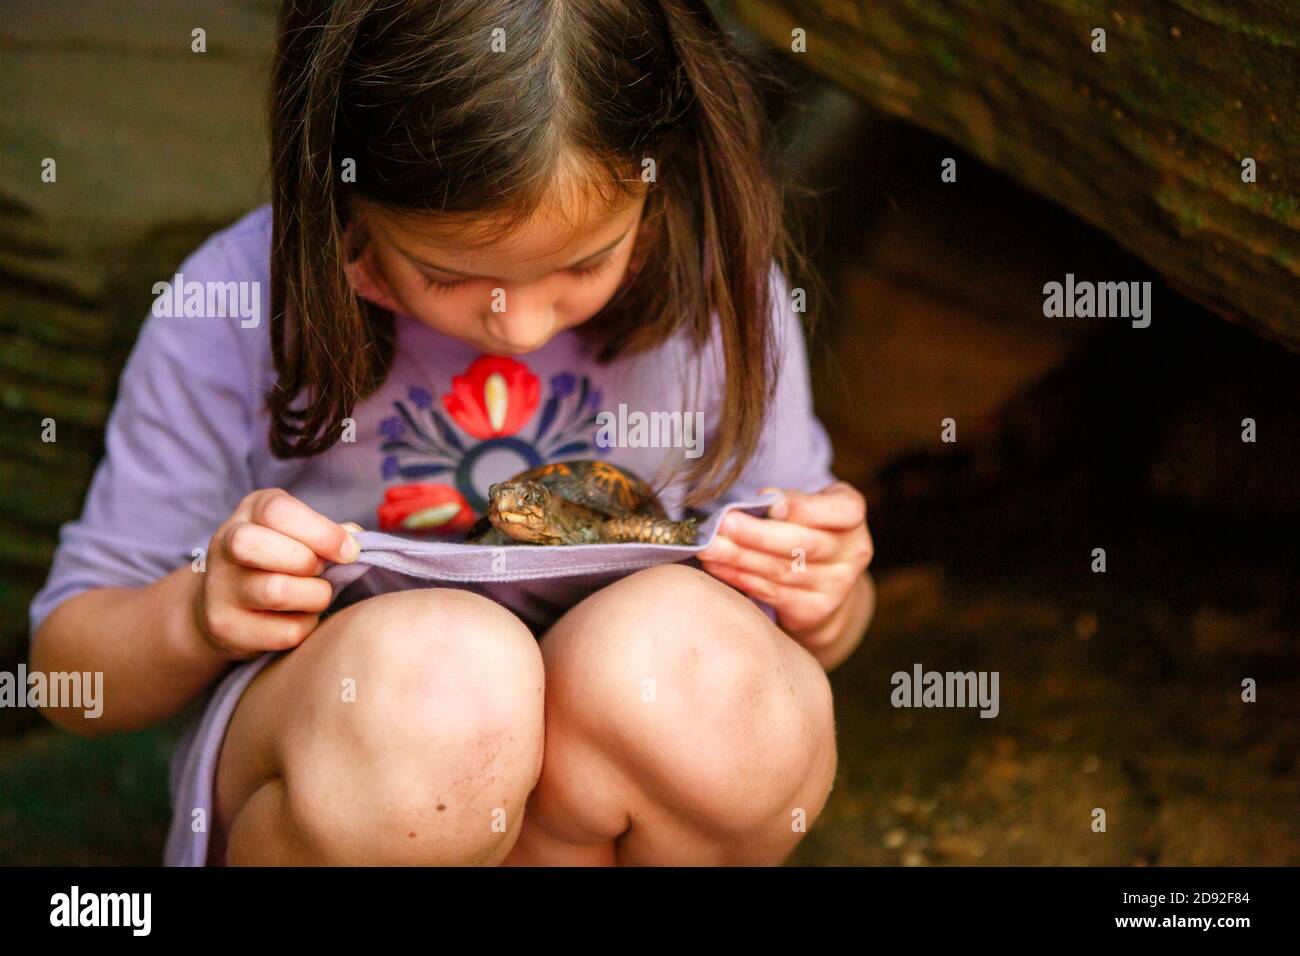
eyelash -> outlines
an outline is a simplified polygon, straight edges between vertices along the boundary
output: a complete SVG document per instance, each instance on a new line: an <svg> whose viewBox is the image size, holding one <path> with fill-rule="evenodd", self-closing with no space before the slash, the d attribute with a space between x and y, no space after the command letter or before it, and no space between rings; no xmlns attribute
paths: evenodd
<svg viewBox="0 0 1300 956"><path fill-rule="evenodd" d="M463 285L470 280L464 279L447 282L438 281L421 273L426 289L441 292L450 291ZM570 268L567 271L574 275L586 277L596 274L602 271L613 262L614 256L609 256L594 265Z"/></svg>

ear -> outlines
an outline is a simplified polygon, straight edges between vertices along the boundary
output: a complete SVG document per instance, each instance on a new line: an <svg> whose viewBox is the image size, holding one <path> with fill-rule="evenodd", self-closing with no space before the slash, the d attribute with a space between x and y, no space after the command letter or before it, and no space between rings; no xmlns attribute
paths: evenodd
<svg viewBox="0 0 1300 956"><path fill-rule="evenodd" d="M344 240L345 259L344 268L350 285L356 295L393 312L402 312L402 306L396 300L375 261L369 237L358 224L358 220L354 218L345 229Z"/></svg>

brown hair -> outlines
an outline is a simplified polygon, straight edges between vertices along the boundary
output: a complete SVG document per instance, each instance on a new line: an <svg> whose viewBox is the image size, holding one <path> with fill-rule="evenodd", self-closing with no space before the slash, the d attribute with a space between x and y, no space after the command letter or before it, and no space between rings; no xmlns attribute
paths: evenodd
<svg viewBox="0 0 1300 956"><path fill-rule="evenodd" d="M387 311L354 295L345 275L343 239L353 195L400 215L487 219L503 233L535 212L562 163L580 157L595 188L612 204L639 189L643 157L654 158L657 174L647 193L645 219L654 225L644 266L597 316L580 327L604 361L658 345L683 328L700 347L709 339L715 311L725 367L715 439L687 476L687 505L711 500L735 482L755 452L776 380L769 275L773 262L788 276L804 257L783 224L784 187L767 132L755 65L741 56L702 0L409 0L286 0L282 9L271 105L273 210L271 336L278 381L269 394L272 451L279 457L310 456L332 447L353 407L381 385L393 361L393 318ZM355 159L356 183L342 182L342 162ZM494 29L504 30L505 50L492 51Z"/></svg>

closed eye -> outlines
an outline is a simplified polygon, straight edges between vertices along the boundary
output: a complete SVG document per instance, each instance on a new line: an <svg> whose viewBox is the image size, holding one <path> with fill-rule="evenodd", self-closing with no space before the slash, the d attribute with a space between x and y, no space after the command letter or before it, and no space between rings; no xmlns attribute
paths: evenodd
<svg viewBox="0 0 1300 956"><path fill-rule="evenodd" d="M572 274L580 276L590 276L602 272L615 260L612 255L604 258L593 264L581 267L577 267L567 270Z"/></svg>
<svg viewBox="0 0 1300 956"><path fill-rule="evenodd" d="M593 264L577 267L573 267L563 270L573 275L585 278L602 272L612 264L614 258L611 254ZM450 291L475 280L468 279L462 279L451 281L440 281L420 272L427 290Z"/></svg>

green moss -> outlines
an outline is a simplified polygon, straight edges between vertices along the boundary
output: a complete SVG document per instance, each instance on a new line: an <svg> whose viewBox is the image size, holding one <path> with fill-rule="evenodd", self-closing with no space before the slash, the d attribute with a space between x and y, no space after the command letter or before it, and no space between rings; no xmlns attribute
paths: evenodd
<svg viewBox="0 0 1300 956"><path fill-rule="evenodd" d="M932 38L927 45L927 50L945 74L953 78L958 78L964 75L964 67L952 50L940 38Z"/></svg>
<svg viewBox="0 0 1300 956"><path fill-rule="evenodd" d="M1300 197L1294 194L1278 192L1271 194L1271 213L1274 218L1284 222L1288 222L1294 226L1300 225Z"/></svg>
<svg viewBox="0 0 1300 956"><path fill-rule="evenodd" d="M0 865L159 865L170 815L167 787L167 758L176 738L175 729L162 729L95 740L84 739L44 726L15 741L0 742Z"/></svg>

